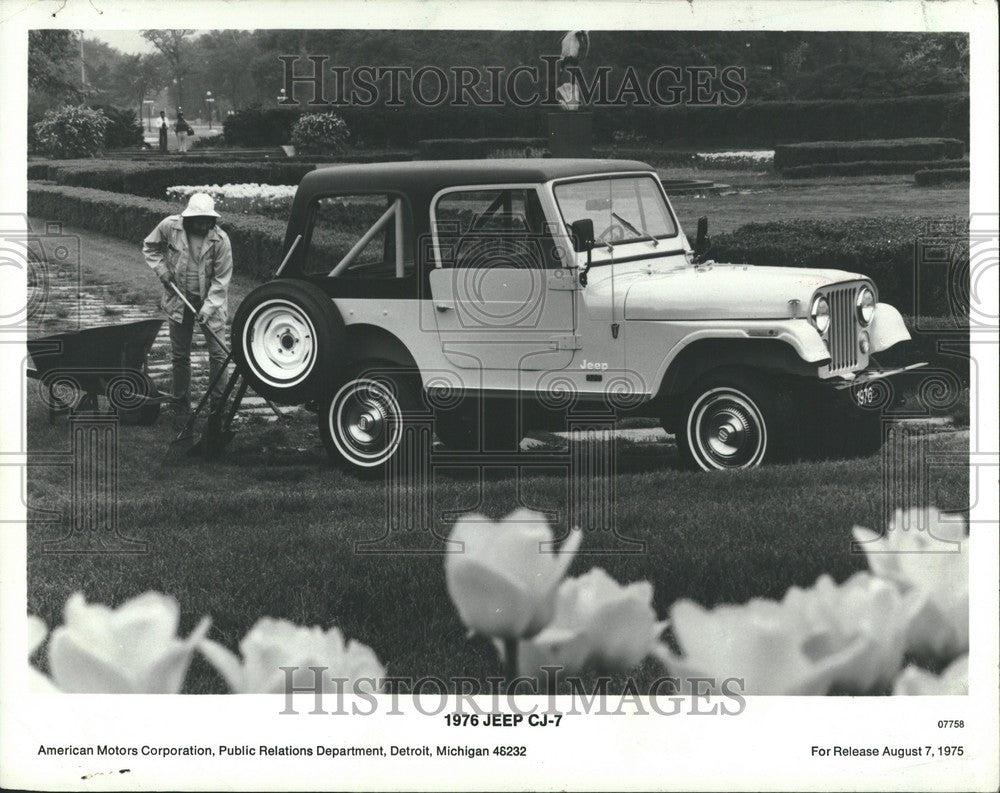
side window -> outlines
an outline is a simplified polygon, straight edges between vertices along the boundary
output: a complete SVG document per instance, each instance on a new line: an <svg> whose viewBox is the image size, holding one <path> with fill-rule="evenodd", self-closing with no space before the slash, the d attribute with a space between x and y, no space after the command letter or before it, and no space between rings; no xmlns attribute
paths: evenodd
<svg viewBox="0 0 1000 793"><path fill-rule="evenodd" d="M411 274L413 270L412 253L408 244L412 236L411 224L406 204L395 196L371 194L367 195L344 195L319 198L310 206L310 220L302 272L306 275L320 275L339 278L365 278L390 279ZM397 251L397 235L401 229L401 245Z"/></svg>
<svg viewBox="0 0 1000 793"><path fill-rule="evenodd" d="M535 189L529 188L487 189L449 192L439 198L434 208L435 233L441 266L460 268L488 268L503 267L540 269L557 267L553 241L546 228L544 214Z"/></svg>

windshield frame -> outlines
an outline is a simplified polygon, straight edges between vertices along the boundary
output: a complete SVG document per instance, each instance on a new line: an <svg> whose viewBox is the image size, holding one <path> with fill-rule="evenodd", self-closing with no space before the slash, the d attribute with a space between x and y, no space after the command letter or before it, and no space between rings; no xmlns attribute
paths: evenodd
<svg viewBox="0 0 1000 793"><path fill-rule="evenodd" d="M556 187L566 184L581 182L602 182L607 180L643 177L651 179L656 186L667 210L676 232L671 235L650 235L613 242L600 241L596 244L598 248L603 247L612 251L617 247L641 243L658 243L663 240L683 239L683 233L678 219L657 174L651 171L623 171L621 172L589 174L557 179L547 183L549 193L566 234L569 235L569 225L555 191Z"/></svg>

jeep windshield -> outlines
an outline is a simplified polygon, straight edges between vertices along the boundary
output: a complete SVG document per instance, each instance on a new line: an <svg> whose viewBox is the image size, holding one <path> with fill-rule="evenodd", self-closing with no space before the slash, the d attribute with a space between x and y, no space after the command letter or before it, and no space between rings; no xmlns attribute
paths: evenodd
<svg viewBox="0 0 1000 793"><path fill-rule="evenodd" d="M567 227L579 219L589 219L593 221L596 241L600 244L615 246L649 240L655 244L658 240L677 236L678 229L662 194L660 186L651 174L604 177L559 183L554 186L554 194L563 220Z"/></svg>

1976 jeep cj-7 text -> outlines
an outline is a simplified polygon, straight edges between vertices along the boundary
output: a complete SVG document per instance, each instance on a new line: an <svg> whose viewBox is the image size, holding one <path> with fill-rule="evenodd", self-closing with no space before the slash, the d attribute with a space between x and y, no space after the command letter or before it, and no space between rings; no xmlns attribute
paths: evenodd
<svg viewBox="0 0 1000 793"><path fill-rule="evenodd" d="M707 236L702 222L694 247L685 237L654 169L638 161L527 159L390 163L325 167L307 174L297 189L285 240L285 258L274 280L257 288L241 303L233 321L234 357L254 388L275 402L318 405L320 431L330 456L359 472L378 470L398 453L407 422L420 419L451 449L513 452L528 429L566 427L567 414L582 409L657 417L676 438L683 462L703 470L741 468L813 454L834 438L841 453L872 453L881 439L879 414L863 405L872 398L868 384L894 372L874 370L871 355L910 338L898 310L878 301L875 285L863 275L833 270L722 264L706 260Z"/></svg>

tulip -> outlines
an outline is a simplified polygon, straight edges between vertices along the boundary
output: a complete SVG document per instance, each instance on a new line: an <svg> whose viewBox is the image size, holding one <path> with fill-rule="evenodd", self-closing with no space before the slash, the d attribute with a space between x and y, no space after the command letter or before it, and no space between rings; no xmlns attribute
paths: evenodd
<svg viewBox="0 0 1000 793"><path fill-rule="evenodd" d="M968 693L968 655L964 655L955 661L939 676L913 666L908 666L897 679L893 691L894 695L964 695Z"/></svg>
<svg viewBox="0 0 1000 793"><path fill-rule="evenodd" d="M47 626L41 618L29 614L27 619L28 637L28 655L29 659L41 645L48 633ZM28 690L34 693L52 693L58 691L49 678L29 664L28 673Z"/></svg>
<svg viewBox="0 0 1000 793"><path fill-rule="evenodd" d="M844 668L855 662L862 648L860 637L839 648L825 648L811 645L800 621L787 607L773 601L754 599L744 605L722 605L710 610L688 600L677 601L671 611L671 625L683 655L679 656L665 645L660 645L657 653L672 675L680 678L682 690L703 693L707 690L718 691L726 680L742 679L742 693L749 695L819 695L827 693L836 680L844 677ZM708 678L710 683L693 682L691 678Z"/></svg>
<svg viewBox="0 0 1000 793"><path fill-rule="evenodd" d="M114 609L98 604L88 605L83 594L77 591L66 602L64 615L65 623L54 631L49 644L49 664L54 682L60 690L69 693L179 693L195 648L207 631L211 621L204 617L187 639L181 640L176 635L179 622L179 606L173 598L154 592L145 592Z"/></svg>
<svg viewBox="0 0 1000 793"><path fill-rule="evenodd" d="M543 666L555 666L568 675L590 666L609 672L630 670L656 650L658 637L666 624L657 622L652 605L653 587L648 581L634 582L626 586L621 585L602 569L594 568L585 575L565 580L558 588L553 620L534 638L520 642L520 675L540 677Z"/></svg>
<svg viewBox="0 0 1000 793"><path fill-rule="evenodd" d="M542 515L522 509L495 523L479 515L466 516L457 521L450 537L451 542L461 543L462 547L446 556L445 567L447 589L461 619L471 632L508 640L534 636L551 621L554 612L556 589L569 566L581 541L580 530L572 530L558 553L551 552L546 546L552 543L552 533Z"/></svg>
<svg viewBox="0 0 1000 793"><path fill-rule="evenodd" d="M790 588L781 602L799 622L808 648L828 656L850 646L858 647L858 652L840 671L833 681L838 687L857 692L867 692L879 685L890 685L901 667L906 648L906 635L914 611L921 601L911 595L902 595L893 584L862 571L838 586L829 575L822 575L811 589Z"/></svg>
<svg viewBox="0 0 1000 793"><path fill-rule="evenodd" d="M303 627L284 620L266 617L259 620L240 642L240 658L223 646L211 640L203 641L199 649L226 681L232 693L286 693L286 673L280 667L298 667L291 677L295 688L314 688L316 679L311 667L327 667L320 675L324 692L336 692L340 683L334 684L333 678L346 679L343 692L357 691L363 681L370 690L377 691L381 686L377 681L385 677L385 670L371 648L355 641L345 642L341 632L335 626L324 632L319 626Z"/></svg>
<svg viewBox="0 0 1000 793"><path fill-rule="evenodd" d="M914 610L907 636L907 650L949 659L967 651L969 644L969 577L970 539L965 533L965 522L958 516L948 516L933 508L926 510L897 511L884 536L866 528L854 526L855 539L864 545L870 567L875 574L893 581L905 592L914 592L923 602Z"/></svg>

